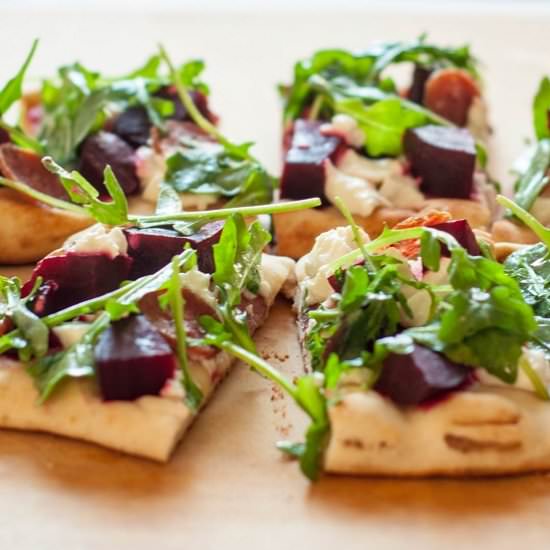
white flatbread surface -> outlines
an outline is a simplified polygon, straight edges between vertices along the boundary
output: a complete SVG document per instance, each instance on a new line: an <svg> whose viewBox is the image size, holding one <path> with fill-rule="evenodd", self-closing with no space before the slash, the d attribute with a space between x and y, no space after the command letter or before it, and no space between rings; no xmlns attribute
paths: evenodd
<svg viewBox="0 0 550 550"><path fill-rule="evenodd" d="M350 393L340 402L329 409L332 431L325 463L326 471L336 473L401 476L474 475L502 475L550 469L550 405L530 392L519 389L478 385L469 390L457 392L442 401L430 406L401 409L374 391Z"/></svg>

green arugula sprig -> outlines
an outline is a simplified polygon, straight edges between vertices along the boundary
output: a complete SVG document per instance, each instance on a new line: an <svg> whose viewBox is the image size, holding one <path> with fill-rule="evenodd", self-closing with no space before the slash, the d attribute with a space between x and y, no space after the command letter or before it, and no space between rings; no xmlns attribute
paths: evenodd
<svg viewBox="0 0 550 550"><path fill-rule="evenodd" d="M516 204L523 209L529 211L542 191L549 183L548 172L550 168L550 81L549 77L543 77L533 101L532 111L534 131L537 141L533 147L527 154L527 158L518 171L518 177L514 186L515 195L514 199Z"/></svg>
<svg viewBox="0 0 550 550"><path fill-rule="evenodd" d="M201 324L206 331L204 342L208 345L212 345L245 362L257 372L283 389L312 420L306 434L306 440L304 444L292 445L292 449L295 456L299 457L302 471L310 480L317 480L323 468L323 454L330 436L330 425L327 409L327 404L317 375L308 375L300 377L295 384L290 381L253 351L247 349L237 344L233 339L233 335L226 330L226 325L208 316L201 317ZM288 451L290 446L286 443L281 443L279 448Z"/></svg>
<svg viewBox="0 0 550 550"><path fill-rule="evenodd" d="M338 49L324 50L317 51L312 57L295 64L293 84L288 88L281 87L285 105L284 117L286 121L300 117L305 107L315 94L312 88L311 79L317 75L329 80L344 78L351 84L379 88L391 92L396 90L395 83L390 79L381 79L382 72L390 65L403 62L412 62L426 67L439 66L451 66L465 69L477 77L477 63L470 53L467 46L456 48L443 48L427 43L425 34L417 40L409 43L403 42L391 42L374 46L364 52L356 53Z"/></svg>
<svg viewBox="0 0 550 550"><path fill-rule="evenodd" d="M520 220L524 223L541 239L540 243L525 247L513 253L506 259L504 266L507 273L515 279L518 283L526 303L530 305L535 314L538 327L530 342L531 346L544 352L546 356L550 359L550 229L546 228L529 213L516 204L505 197L499 196L497 200L500 204L506 207Z"/></svg>

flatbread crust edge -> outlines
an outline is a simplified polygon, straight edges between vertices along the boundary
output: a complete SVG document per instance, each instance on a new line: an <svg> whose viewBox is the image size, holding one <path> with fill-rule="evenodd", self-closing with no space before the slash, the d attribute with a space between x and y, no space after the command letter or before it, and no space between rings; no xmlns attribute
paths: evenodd
<svg viewBox="0 0 550 550"><path fill-rule="evenodd" d="M0 264L15 265L29 263L40 259L53 250L60 247L68 236L95 223L93 218L57 209L22 198L16 193L7 189L0 189L0 222L3 229L0 233Z"/></svg>
<svg viewBox="0 0 550 550"><path fill-rule="evenodd" d="M38 394L31 377L20 362L2 356L0 360L0 428L7 428L50 433L95 443L112 449L162 462L166 462L196 416L185 404L181 396L166 397L144 396L134 401L120 401L104 402L99 395L93 381L88 379L72 379L66 382L59 392L42 405L37 404ZM216 386L225 376L235 360L224 352L219 352L213 359L199 363L190 361L190 371L204 394L203 406L206 405ZM295 265L287 259L274 271L264 297L269 308L284 284L293 279Z"/></svg>
<svg viewBox="0 0 550 550"><path fill-rule="evenodd" d="M476 386L469 390L455 393L442 402L426 408L401 409L375 392L363 392L351 393L329 410L332 432L325 460L325 470L331 473L411 477L519 474L550 469L550 405L529 392L515 388Z"/></svg>
<svg viewBox="0 0 550 550"><path fill-rule="evenodd" d="M323 208L277 214L273 216L276 234L277 250L278 254L291 257L297 259L308 253L313 246L316 236L335 227L348 225L346 220L335 207L328 206ZM491 223L491 211L479 202L473 200L436 198L425 200L425 211L434 209L448 211L454 219L464 218L468 220L472 228L486 229ZM375 210L372 215L366 217L354 215L354 219L372 238L380 234L385 225L391 227L409 217L420 214L412 209L403 209L380 207Z"/></svg>
<svg viewBox="0 0 550 550"><path fill-rule="evenodd" d="M133 401L102 402L92 381L83 379L68 381L58 394L42 405L37 404L38 395L32 380L19 362L2 359L0 363L0 427L45 432L87 441L130 454L164 462L168 459L192 421L195 415L184 403L181 397L169 397L145 396ZM205 404L215 388L215 384L211 384L205 393ZM223 360L226 373L232 360L226 355Z"/></svg>

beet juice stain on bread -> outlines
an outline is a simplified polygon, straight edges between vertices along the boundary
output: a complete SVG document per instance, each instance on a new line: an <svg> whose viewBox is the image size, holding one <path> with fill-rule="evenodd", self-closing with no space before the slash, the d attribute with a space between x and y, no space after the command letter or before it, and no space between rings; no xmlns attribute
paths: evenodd
<svg viewBox="0 0 550 550"><path fill-rule="evenodd" d="M0 93L0 116L16 102L20 109L20 124L13 126L0 117L0 184L0 210L4 223L0 238L0 263L16 264L35 261L59 246L72 233L92 224L94 220L78 207L78 201L67 192L58 176L47 171L40 160L48 155L67 170L77 169L100 197L109 196L104 184L104 172L107 166L111 168L126 196L131 198L130 207L152 211L160 195L177 195L186 209L195 210L271 202L274 180L250 154L248 147L229 144L216 128L218 117L211 112L208 101L209 88L201 79L204 63L195 59L176 67L160 54L152 55L142 67L120 77L112 78L86 68L80 63L62 66L54 77L44 79L40 90L23 94L23 79L36 48L36 42L21 69Z"/></svg>
<svg viewBox="0 0 550 550"><path fill-rule="evenodd" d="M293 82L282 90L284 105L284 163L279 196L283 200L316 196L323 200L323 207L305 214L287 215L276 220L280 253L298 258L309 250L318 234L345 223L343 218L334 206L336 196L340 197L365 231L372 236L378 235L386 225L390 227L416 213L435 208L448 211L454 218L466 218L473 228L488 228L495 212L494 190L484 170L486 158L485 146L489 132L483 95L476 62L467 47L443 48L429 43L423 37L414 43L388 43L375 46L362 53L353 53L342 50L322 50L295 65ZM391 77L391 67L404 63L412 64L412 79L408 89L399 90Z"/></svg>

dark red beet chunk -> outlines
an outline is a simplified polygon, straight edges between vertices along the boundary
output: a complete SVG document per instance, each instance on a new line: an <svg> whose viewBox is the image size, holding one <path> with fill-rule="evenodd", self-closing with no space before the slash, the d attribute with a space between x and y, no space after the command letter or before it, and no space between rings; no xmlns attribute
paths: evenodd
<svg viewBox="0 0 550 550"><path fill-rule="evenodd" d="M128 195L138 191L140 183L136 171L136 166L134 150L119 136L111 132L101 131L87 137L82 146L80 153L79 170L98 190L101 194L105 194L106 190L103 183L103 175L106 165L110 165L124 191Z"/></svg>
<svg viewBox="0 0 550 550"><path fill-rule="evenodd" d="M443 231L453 236L463 248L465 248L470 255L479 256L481 255L481 251L474 234L468 222L462 218L458 220L453 220L432 226L435 229ZM442 252L445 256L450 254L446 246L444 246Z"/></svg>
<svg viewBox="0 0 550 550"><path fill-rule="evenodd" d="M442 355L422 346L415 345L413 352L407 355L391 354L385 359L380 377L375 385L375 389L399 405L406 406L418 405L426 401L440 396L444 393L460 387L468 378L471 371L468 367L452 362Z"/></svg>
<svg viewBox="0 0 550 550"><path fill-rule="evenodd" d="M42 277L44 282L34 300L33 308L37 315L46 315L85 300L93 298L118 288L121 282L128 279L132 262L131 257L120 255L113 258L106 254L98 253L81 253L70 252L57 256L48 256L39 262L33 271L31 278L22 289L23 295L28 294L32 288L37 277Z"/></svg>
<svg viewBox="0 0 550 550"><path fill-rule="evenodd" d="M313 197L319 197L326 201L325 190L325 160L331 158L342 145L342 139L336 136L327 136L320 133L321 122L298 119L294 123L291 145L285 156L285 161L281 181L281 199L301 199Z"/></svg>
<svg viewBox="0 0 550 550"><path fill-rule="evenodd" d="M130 144L134 148L147 144L150 136L151 125L146 109L140 106L135 106L127 109L118 116L114 121L111 131L116 134Z"/></svg>
<svg viewBox="0 0 550 550"><path fill-rule="evenodd" d="M415 65L413 73L412 84L407 93L408 99L418 104L422 104L423 102L425 87L426 82L432 73L433 69L425 67L419 65Z"/></svg>
<svg viewBox="0 0 550 550"><path fill-rule="evenodd" d="M206 273L212 273L214 269L212 246L219 241L224 222L212 222L204 225L197 234L189 236L184 236L173 230L160 228L142 229L132 228L124 230L128 244L128 253L134 262L129 276L133 279L156 272L169 263L174 256L182 252L186 243L190 244L193 249L197 250L198 262L199 269Z"/></svg>
<svg viewBox="0 0 550 550"><path fill-rule="evenodd" d="M4 129L2 128L0 128L0 144L7 143L11 142L9 133Z"/></svg>
<svg viewBox="0 0 550 550"><path fill-rule="evenodd" d="M16 146L10 143L0 144L0 173L7 178L24 183L36 190L57 198L68 199L67 195L58 177L46 169L42 164L40 156L33 152Z"/></svg>
<svg viewBox="0 0 550 550"><path fill-rule="evenodd" d="M158 395L165 384L174 375L176 364L174 355L169 345L148 320L142 315L137 315L120 320L114 323L100 335L94 351L98 380L102 396L106 401L117 400L133 400L145 395Z"/></svg>
<svg viewBox="0 0 550 550"><path fill-rule="evenodd" d="M155 96L163 99L172 100L174 104L174 113L169 118L181 121L193 121L182 103L175 86L168 86L155 93ZM191 91L189 93L193 102L201 114L213 123L217 123L217 117L209 110L208 101L208 96L198 91Z"/></svg>
<svg viewBox="0 0 550 550"><path fill-rule="evenodd" d="M424 193L439 197L461 198L465 199L469 198L472 192L476 156L475 143L473 138L467 130L451 127L429 125L407 130L404 139L404 149L411 166L411 170L414 175L421 178L420 188Z"/></svg>

